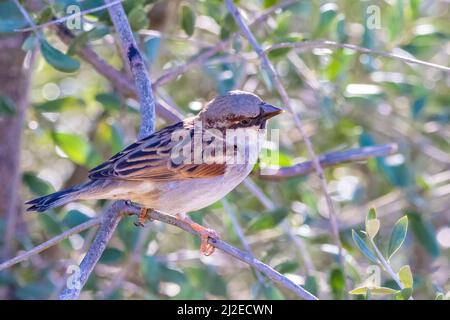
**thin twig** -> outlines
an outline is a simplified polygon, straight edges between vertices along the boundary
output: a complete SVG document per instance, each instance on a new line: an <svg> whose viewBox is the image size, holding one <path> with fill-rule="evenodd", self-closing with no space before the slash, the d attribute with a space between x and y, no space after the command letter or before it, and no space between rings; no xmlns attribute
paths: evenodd
<svg viewBox="0 0 450 320"><path fill-rule="evenodd" d="M311 257L301 237L296 236L290 225L286 220L281 225L283 230L289 237L297 248L300 254L305 265L306 272L309 276L315 273L315 268ZM273 211L278 207L259 187L252 179L248 178L244 180L244 184L249 191L258 199L265 208L267 210Z"/></svg>
<svg viewBox="0 0 450 320"><path fill-rule="evenodd" d="M380 262L386 271L402 290L405 288L403 284L400 280L398 276L394 271L390 265L386 260L382 254L378 247L375 243L372 237L368 236L368 238L372 246L373 247ZM412 296L408 299L411 300L415 300Z"/></svg>
<svg viewBox="0 0 450 320"><path fill-rule="evenodd" d="M245 237L244 233L237 219L235 211L233 209L225 198L224 197L221 201L225 212L227 213L230 219L233 228L240 241L246 252L252 256L253 256L252 249L250 245L247 241ZM259 283L263 286L264 286L264 279L261 274L258 270L255 270L256 277Z"/></svg>
<svg viewBox="0 0 450 320"><path fill-rule="evenodd" d="M139 138L143 138L154 132L155 122L155 104L149 75L145 64L139 51L125 12L121 4L117 4L108 8L110 16L117 33L124 58L129 64L130 70L133 77L140 104L141 123L140 127ZM61 292L60 299L64 300L71 299L77 299L86 282L106 247L121 219L123 212L130 209L123 201L118 201L113 203L106 213L95 239L80 265L79 285L68 287ZM109 0L105 0L106 4L110 4L114 1Z"/></svg>
<svg viewBox="0 0 450 320"><path fill-rule="evenodd" d="M91 273L99 260L114 232L117 226L124 214L136 213L135 208L127 205L126 201L116 201L110 206L102 216L101 224L94 240L85 256L79 266L79 274L78 283L79 285L67 287L62 291L59 297L60 300L72 300L78 298Z"/></svg>
<svg viewBox="0 0 450 320"><path fill-rule="evenodd" d="M330 222L334 240L338 248L338 260L346 279L347 279L346 270L341 241L339 235L339 229L338 222L334 206L328 191L328 188L320 162L313 148L311 141L307 135L302 123L300 117L295 111L288 96L287 92L282 83L274 67L261 47L252 32L242 18L236 6L234 5L232 0L226 0L226 4L229 11L242 32L258 55L262 62L262 67L272 79L281 97L283 102L292 114L296 126L303 138L307 149L315 169L319 178L322 190L325 197L329 212Z"/></svg>
<svg viewBox="0 0 450 320"><path fill-rule="evenodd" d="M362 47L356 45L344 43L339 43L334 41L326 40L312 40L314 41L309 41L286 43L281 43L275 44L265 49L265 53L276 49L285 48L294 48L299 50L303 50L319 48L339 48L348 49L364 53L377 55L385 57L397 59L405 62L410 63L422 65L442 70L446 72L450 72L450 67L448 67L433 63L393 53Z"/></svg>
<svg viewBox="0 0 450 320"><path fill-rule="evenodd" d="M375 157L383 157L397 152L398 148L397 144L385 144L381 145L377 145L359 148L350 149L342 151L332 152L325 153L319 156L320 165L324 168L344 163L360 161ZM272 171L267 171L271 169L265 169L266 174L260 174L260 178L267 180L280 180L309 174L314 171L314 166L312 161L307 161L292 166L279 168Z"/></svg>
<svg viewBox="0 0 450 320"><path fill-rule="evenodd" d="M66 21L88 14L104 10L105 9L116 4L123 2L125 0L118 0L108 4L78 12L77 12L73 14L56 19L47 22L39 25L33 25L35 26L19 29L13 30L16 32L22 32L35 31L42 28L53 25L57 24L61 24Z"/></svg>
<svg viewBox="0 0 450 320"><path fill-rule="evenodd" d="M8 268L16 264L26 260L55 245L69 237L74 234L80 233L80 232L98 225L101 223L101 219L98 217L89 220L66 231L43 243L11 259L0 264L0 271Z"/></svg>
<svg viewBox="0 0 450 320"><path fill-rule="evenodd" d="M233 39L240 34L237 32L231 34L228 38L217 43L212 47L199 54L192 58L184 64L179 66L174 67L168 70L162 75L154 81L154 87L161 86L176 78L188 70L191 66L203 64L206 60L222 50L230 43L232 39ZM280 3L270 8L265 11L249 24L251 26L256 26L260 24L264 21L271 15L277 11L295 3L297 0L288 0Z"/></svg>
<svg viewBox="0 0 450 320"><path fill-rule="evenodd" d="M283 287L293 292L300 297L307 300L317 300L317 298L302 287L298 285L269 266L258 260L249 254L238 249L219 239L213 239L209 238L208 242L218 249L223 251L233 257L253 267L273 281ZM184 230L185 231L198 236L197 232L193 230L190 224L179 219L173 216L167 215L153 210L148 216L149 219L156 220L175 226Z"/></svg>
<svg viewBox="0 0 450 320"><path fill-rule="evenodd" d="M127 75L118 70L104 60L88 45L77 46L75 50L78 55L85 61L92 65L95 70L113 84L114 88L124 96L136 98L137 94L136 90L131 80L127 76ZM159 103L156 103L156 112L163 118L171 122L177 122L181 119L179 110L169 110ZM66 44L69 45L75 37L69 29L63 25L56 25L57 34L62 41Z"/></svg>

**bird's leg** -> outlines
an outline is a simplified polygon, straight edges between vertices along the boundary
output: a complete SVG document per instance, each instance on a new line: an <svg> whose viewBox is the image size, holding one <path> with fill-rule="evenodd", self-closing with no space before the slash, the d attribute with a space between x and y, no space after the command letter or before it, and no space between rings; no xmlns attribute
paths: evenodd
<svg viewBox="0 0 450 320"><path fill-rule="evenodd" d="M218 239L219 237L218 233L214 230L204 227L199 224L195 222L184 214L176 214L177 219L178 219L189 224L193 230L197 232L200 236L201 242L200 251L206 256L208 256L214 253L215 249L215 247L209 243L208 242L208 238L214 239Z"/></svg>
<svg viewBox="0 0 450 320"><path fill-rule="evenodd" d="M149 211L150 213L153 209L146 208L142 207L140 210L139 217L138 215L138 220L134 222L135 226L139 226L143 227L147 219L151 220L153 220L148 217Z"/></svg>

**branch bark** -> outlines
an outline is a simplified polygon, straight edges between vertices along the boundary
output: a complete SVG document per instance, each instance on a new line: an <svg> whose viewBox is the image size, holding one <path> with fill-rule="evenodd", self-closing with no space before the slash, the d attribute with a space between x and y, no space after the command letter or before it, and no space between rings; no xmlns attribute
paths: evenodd
<svg viewBox="0 0 450 320"><path fill-rule="evenodd" d="M339 229L338 222L333 203L329 194L327 183L325 179L324 173L319 160L315 152L311 141L307 135L299 115L295 111L288 96L287 92L282 83L274 67L270 61L267 55L258 42L250 29L243 19L239 11L232 0L226 0L227 7L244 36L249 42L261 60L263 68L274 82L276 88L283 102L292 114L295 124L303 139L314 166L314 168L319 178L322 190L325 197L328 208L331 227L334 241L338 248L338 259L344 274L346 278L346 272L345 263L343 255L342 244L339 235Z"/></svg>
<svg viewBox="0 0 450 320"><path fill-rule="evenodd" d="M319 160L322 167L328 167L344 163L360 161L375 157L383 157L397 152L398 148L397 144L383 144L360 148L356 148L343 151L331 152L325 153L319 156ZM314 172L314 165L312 161L307 161L288 167L284 167L277 169L267 174L263 175L260 174L259 177L265 180L281 180L298 176L303 176Z"/></svg>
<svg viewBox="0 0 450 320"><path fill-rule="evenodd" d="M334 41L326 40L316 40L312 41L308 41L287 43L281 43L275 44L265 49L266 52L282 48L293 48L297 50L305 50L319 48L338 48L347 49L363 53L382 56L384 57L396 59L408 63L417 64L441 70L446 72L450 72L450 67L448 67L433 63L406 56L388 52L362 47L356 45L345 43L339 43Z"/></svg>
<svg viewBox="0 0 450 320"><path fill-rule="evenodd" d="M121 3L110 5L108 9L110 16L118 36L124 60L128 62L135 85L140 104L141 123L140 127L139 138L143 138L154 132L155 120L155 105L150 78L145 64L139 51L125 12ZM82 289L106 247L121 219L123 213L129 210L128 205L123 201L117 201L112 204L105 214L100 227L92 244L80 265L80 272L79 285L67 287L64 289L59 298L64 300L71 299L77 299ZM105 0L105 4L111 4L115 1Z"/></svg>

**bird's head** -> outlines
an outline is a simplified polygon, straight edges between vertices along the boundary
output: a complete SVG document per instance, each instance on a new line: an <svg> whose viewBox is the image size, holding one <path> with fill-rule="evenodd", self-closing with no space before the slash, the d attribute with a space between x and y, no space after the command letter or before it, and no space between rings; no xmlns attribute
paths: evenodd
<svg viewBox="0 0 450 320"><path fill-rule="evenodd" d="M265 128L267 120L283 112L283 110L266 103L255 94L243 91L231 91L223 95L218 96L209 102L198 115L205 128L224 129L253 128Z"/></svg>

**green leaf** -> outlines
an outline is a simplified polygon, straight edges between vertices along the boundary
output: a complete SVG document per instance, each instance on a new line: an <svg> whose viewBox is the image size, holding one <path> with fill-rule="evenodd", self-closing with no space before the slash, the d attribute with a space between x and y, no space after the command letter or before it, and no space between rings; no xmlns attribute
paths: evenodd
<svg viewBox="0 0 450 320"><path fill-rule="evenodd" d="M84 47L88 42L97 40L102 38L106 35L109 34L110 30L109 27L108 27L101 25L97 26L91 30L82 33L75 37L72 41L68 49L67 53L68 55L72 55L76 53L77 49L80 48Z"/></svg>
<svg viewBox="0 0 450 320"><path fill-rule="evenodd" d="M365 295L368 291L369 289L371 294L380 295L394 294L400 291L394 289L385 287L369 286L363 286L354 289L349 292L349 294L354 295Z"/></svg>
<svg viewBox="0 0 450 320"><path fill-rule="evenodd" d="M13 1L0 1L0 33L13 33L16 29L20 29L28 26L28 23L19 10Z"/></svg>
<svg viewBox="0 0 450 320"><path fill-rule="evenodd" d="M286 261L277 265L274 269L283 274L287 273L291 273L295 271L299 266L298 262L294 261Z"/></svg>
<svg viewBox="0 0 450 320"><path fill-rule="evenodd" d="M159 285L161 273L160 265L159 264L154 257L150 256L146 256L141 258L140 270L143 277L150 289L154 292L158 292L159 290Z"/></svg>
<svg viewBox="0 0 450 320"><path fill-rule="evenodd" d="M399 278L401 283L402 283L405 288L413 288L413 278L409 265L406 265L401 267L398 273Z"/></svg>
<svg viewBox="0 0 450 320"><path fill-rule="evenodd" d="M64 217L62 223L68 227L68 228L72 228L85 222L91 219L90 218L90 217L78 210L71 210L67 212L67 213Z"/></svg>
<svg viewBox="0 0 450 320"><path fill-rule="evenodd" d="M0 96L0 116L2 117L15 115L16 109L12 100L8 97L4 96Z"/></svg>
<svg viewBox="0 0 450 320"><path fill-rule="evenodd" d="M116 248L106 248L99 261L100 263L110 265L117 265L121 264L124 260L125 256L124 252Z"/></svg>
<svg viewBox="0 0 450 320"><path fill-rule="evenodd" d="M366 218L365 226L366 228L366 232L372 239L375 237L379 230L380 226L380 222L377 218L376 212L374 208L371 208Z"/></svg>
<svg viewBox="0 0 450 320"><path fill-rule="evenodd" d="M403 243L406 237L408 225L408 218L409 217L405 216L398 220L394 226L394 227L391 234L389 243L387 256L388 260L397 252Z"/></svg>
<svg viewBox="0 0 450 320"><path fill-rule="evenodd" d="M411 107L411 112L413 119L418 119L422 111L426 105L428 96L423 96L421 97L420 97L414 101Z"/></svg>
<svg viewBox="0 0 450 320"><path fill-rule="evenodd" d="M319 23L316 29L315 33L315 37L321 36L331 24L334 20L337 15L337 8L336 4L332 3L327 3L320 8L320 16Z"/></svg>
<svg viewBox="0 0 450 320"><path fill-rule="evenodd" d="M377 214L375 208L370 208L370 209L367 215L366 220L372 220L377 219Z"/></svg>
<svg viewBox="0 0 450 320"><path fill-rule="evenodd" d="M137 31L141 29L145 28L149 25L149 21L145 10L143 6L141 5L137 5L130 11L128 15L128 19L130 23L130 25L133 31Z"/></svg>
<svg viewBox="0 0 450 320"><path fill-rule="evenodd" d="M263 8L266 9L271 7L278 3L278 0L264 0L263 3Z"/></svg>
<svg viewBox="0 0 450 320"><path fill-rule="evenodd" d="M445 296L443 293L437 293L435 299L436 300L444 300Z"/></svg>
<svg viewBox="0 0 450 320"><path fill-rule="evenodd" d="M39 196L45 195L48 194L55 192L54 188L47 182L36 176L37 175L33 172L24 172L22 176L22 180L33 193Z"/></svg>
<svg viewBox="0 0 450 320"><path fill-rule="evenodd" d="M75 108L84 107L85 105L84 101L81 99L76 98L72 97L63 97L65 98L61 98L34 105L34 107L37 111L42 112L60 112Z"/></svg>
<svg viewBox="0 0 450 320"><path fill-rule="evenodd" d="M316 296L317 296L318 292L318 284L316 278L316 277L309 275L306 278L304 287L307 291Z"/></svg>
<svg viewBox="0 0 450 320"><path fill-rule="evenodd" d="M147 39L143 44L143 51L147 59L149 64L153 64L156 59L158 55L160 45L161 41L161 38L157 36Z"/></svg>
<svg viewBox="0 0 450 320"><path fill-rule="evenodd" d="M412 288L405 288L399 291L398 291L395 297L396 300L408 300L412 295Z"/></svg>
<svg viewBox="0 0 450 320"><path fill-rule="evenodd" d="M356 246L371 262L378 263L378 259L374 253L372 251L366 244L364 240L359 236L355 230L352 230L352 238Z"/></svg>
<svg viewBox="0 0 450 320"><path fill-rule="evenodd" d="M279 208L272 211L264 214L254 219L250 222L246 232L253 233L272 228L279 224L287 215L289 212L289 210L285 208Z"/></svg>
<svg viewBox="0 0 450 320"><path fill-rule="evenodd" d="M56 69L60 71L69 73L77 71L80 67L80 62L65 54L53 47L45 40L41 38L40 43L41 52L46 62L52 66Z"/></svg>
<svg viewBox="0 0 450 320"><path fill-rule="evenodd" d="M91 150L91 146L86 140L75 134L58 132L53 132L52 137L56 145L67 155L69 159L78 164L83 165L87 163Z"/></svg>
<svg viewBox="0 0 450 320"><path fill-rule="evenodd" d="M194 13L190 6L187 4L183 4L181 7L181 26L182 28L188 36L192 36L194 32L195 22L196 18Z"/></svg>
<svg viewBox="0 0 450 320"><path fill-rule="evenodd" d="M341 269L337 268L335 268L330 272L329 281L330 285L333 296L336 299L341 299L344 297L345 287L345 278L343 273Z"/></svg>
<svg viewBox="0 0 450 320"><path fill-rule="evenodd" d="M31 34L26 38L21 47L23 51L30 51L34 49L37 46L39 42L37 37L33 34Z"/></svg>
<svg viewBox="0 0 450 320"><path fill-rule="evenodd" d="M436 233L432 225L427 221L425 221L422 215L416 212L408 212L407 215L411 225L411 229L413 233L418 240L418 243L423 246L430 255L434 258L438 257L440 255L440 251L438 243L436 237Z"/></svg>

